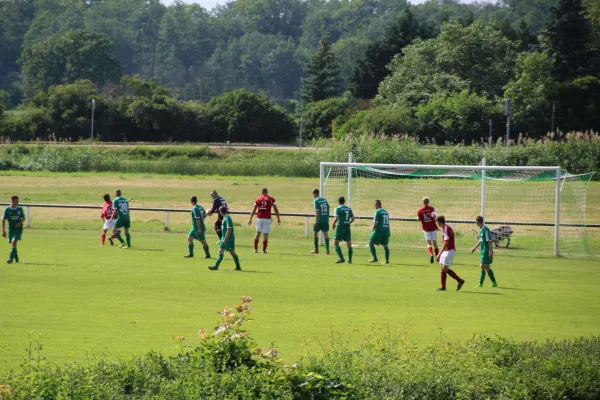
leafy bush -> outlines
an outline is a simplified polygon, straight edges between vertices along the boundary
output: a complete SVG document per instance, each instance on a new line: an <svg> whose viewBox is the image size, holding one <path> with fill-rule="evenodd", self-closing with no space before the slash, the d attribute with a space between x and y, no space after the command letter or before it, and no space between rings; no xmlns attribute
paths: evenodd
<svg viewBox="0 0 600 400"><path fill-rule="evenodd" d="M198 334L201 344L193 349L186 337L176 336L178 354L170 357L154 352L120 361L90 359L83 363L71 362L64 364L49 363L43 356L43 346L37 338L31 338L27 356L20 370L0 375L0 400L68 399L293 399L298 400L359 399L516 399L597 399L600 395L600 337L544 342L518 342L497 337L477 336L463 344L439 341L419 349L392 331L384 335L372 335L357 347L349 346L336 331L331 343L323 347L323 354L310 357L292 365L284 365L274 348L255 348L255 341L244 327L249 320L251 297L243 296L240 304L220 311L221 320L214 331L200 330Z"/></svg>
<svg viewBox="0 0 600 400"><path fill-rule="evenodd" d="M303 119L304 131L304 138L311 139L327 138L331 137L332 131L332 122L338 118L343 116L350 106L346 99L337 97L306 104L304 111ZM339 119L336 123L340 123Z"/></svg>
<svg viewBox="0 0 600 400"><path fill-rule="evenodd" d="M400 104L384 105L360 111L349 118L336 132L336 138L342 138L349 134L376 134L391 135L400 134L404 132L410 132L414 130L411 113L410 109Z"/></svg>

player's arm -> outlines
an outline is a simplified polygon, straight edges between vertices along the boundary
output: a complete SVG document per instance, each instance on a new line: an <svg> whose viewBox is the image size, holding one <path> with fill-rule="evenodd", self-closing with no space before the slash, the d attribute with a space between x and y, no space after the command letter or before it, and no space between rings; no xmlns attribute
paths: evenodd
<svg viewBox="0 0 600 400"><path fill-rule="evenodd" d="M281 223L278 209L276 205L277 204L273 204L272 206L274 211L277 218L278 225L279 224Z"/></svg>
<svg viewBox="0 0 600 400"><path fill-rule="evenodd" d="M471 250L471 253L475 252L480 246L481 242L481 240L479 240L476 244Z"/></svg>
<svg viewBox="0 0 600 400"><path fill-rule="evenodd" d="M333 228L335 231L337 223L339 219L339 217L340 216L336 215L333 222L332 226L332 230Z"/></svg>
<svg viewBox="0 0 600 400"><path fill-rule="evenodd" d="M2 236L5 237L6 237L6 233L5 226L6 220L3 215L2 224Z"/></svg>
<svg viewBox="0 0 600 400"><path fill-rule="evenodd" d="M258 206L259 205L255 204L249 220L248 225L251 225L253 217L256 213Z"/></svg>
<svg viewBox="0 0 600 400"><path fill-rule="evenodd" d="M320 215L320 211L317 209L315 209L315 227L318 223Z"/></svg>
<svg viewBox="0 0 600 400"><path fill-rule="evenodd" d="M491 240L489 241L488 242L488 253L490 260L493 260L493 244Z"/></svg>
<svg viewBox="0 0 600 400"><path fill-rule="evenodd" d="M126 201L131 202L134 200L133 196L132 198L130 198Z"/></svg>
<svg viewBox="0 0 600 400"><path fill-rule="evenodd" d="M197 230L200 235L204 234L203 233L202 228L201 230L202 219L197 217L195 218L196 222Z"/></svg>
<svg viewBox="0 0 600 400"><path fill-rule="evenodd" d="M232 230L232 229L233 228L229 227L228 226L227 231L223 240L223 242L227 242L227 241L229 238L231 234Z"/></svg>

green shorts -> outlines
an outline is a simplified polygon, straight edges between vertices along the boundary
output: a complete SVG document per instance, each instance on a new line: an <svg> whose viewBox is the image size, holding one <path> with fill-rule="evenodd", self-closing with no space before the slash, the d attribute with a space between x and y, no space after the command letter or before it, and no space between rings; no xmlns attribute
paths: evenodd
<svg viewBox="0 0 600 400"><path fill-rule="evenodd" d="M377 245L388 246L390 236L379 233L375 231L371 233L371 235L369 240L370 244Z"/></svg>
<svg viewBox="0 0 600 400"><path fill-rule="evenodd" d="M235 251L235 237L230 237L226 242L223 240L221 240L219 247L219 248L224 250L227 251Z"/></svg>
<svg viewBox="0 0 600 400"><path fill-rule="evenodd" d="M113 226L117 229L124 228L129 229L131 225L130 223L130 219L127 217L118 217L115 223L115 226Z"/></svg>
<svg viewBox="0 0 600 400"><path fill-rule="evenodd" d="M350 226L343 225L345 226L337 225L335 233L334 240L339 241L347 241L345 242L351 241L351 233Z"/></svg>
<svg viewBox="0 0 600 400"><path fill-rule="evenodd" d="M481 255L480 262L481 265L491 265L493 261L492 258L491 260L487 254L485 255Z"/></svg>
<svg viewBox="0 0 600 400"><path fill-rule="evenodd" d="M23 228L19 228L21 229L9 229L8 232L8 240L10 244L13 240L20 241L22 236L23 230Z"/></svg>
<svg viewBox="0 0 600 400"><path fill-rule="evenodd" d="M193 228L189 231L188 236L200 241L205 241L205 230L203 230L202 234L199 234L198 230L194 228Z"/></svg>
<svg viewBox="0 0 600 400"><path fill-rule="evenodd" d="M328 221L320 221L313 225L313 231L316 232L322 231L323 232L329 232L329 228L330 229Z"/></svg>

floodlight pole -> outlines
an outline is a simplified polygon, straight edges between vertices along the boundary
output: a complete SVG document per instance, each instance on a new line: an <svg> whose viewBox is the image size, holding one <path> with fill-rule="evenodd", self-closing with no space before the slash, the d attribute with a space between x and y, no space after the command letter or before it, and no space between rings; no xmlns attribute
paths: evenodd
<svg viewBox="0 0 600 400"><path fill-rule="evenodd" d="M353 176L352 166L348 166L348 173L347 177L348 181L348 187L347 200L346 204L350 207L352 206L352 174ZM348 156L348 163L352 163L353 161L353 157L351 151Z"/></svg>
<svg viewBox="0 0 600 400"><path fill-rule="evenodd" d="M489 133L488 144L491 145L492 143L492 134L493 120L491 119L489 119Z"/></svg>
<svg viewBox="0 0 600 400"><path fill-rule="evenodd" d="M553 101L552 108L551 126L551 132L554 132L555 119L555 115L556 103L557 102Z"/></svg>
<svg viewBox="0 0 600 400"><path fill-rule="evenodd" d="M302 114L300 121L300 128L299 135L300 135L299 139L299 143L300 147L299 150L301 153L303 142L303 116Z"/></svg>
<svg viewBox="0 0 600 400"><path fill-rule="evenodd" d="M94 98L92 101L92 106L91 125L91 141L93 141L94 133L94 121L96 105L96 101Z"/></svg>
<svg viewBox="0 0 600 400"><path fill-rule="evenodd" d="M485 183L486 172L485 168L481 169L481 184L480 205L480 214L484 219L485 222L485 195L486 181ZM486 160L484 157L481 162L481 166L486 168Z"/></svg>
<svg viewBox="0 0 600 400"><path fill-rule="evenodd" d="M509 141L510 133L510 122L511 108L511 104L510 99L505 99L505 115L507 119L506 126L507 130L506 131L506 150L508 150Z"/></svg>

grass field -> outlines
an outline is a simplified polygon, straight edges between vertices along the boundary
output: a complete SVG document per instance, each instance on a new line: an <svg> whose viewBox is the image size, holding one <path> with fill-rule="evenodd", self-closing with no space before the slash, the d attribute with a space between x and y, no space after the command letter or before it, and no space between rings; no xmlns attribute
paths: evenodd
<svg viewBox="0 0 600 400"><path fill-rule="evenodd" d="M436 293L440 269L428 263L424 250L404 247L393 241L391 265L368 265L369 253L363 246L356 248L354 265L335 265L335 256L310 256L311 240L303 237L304 219L290 219L273 231L268 256L251 253L252 229L246 226L246 217L235 216L238 251L245 272L233 273L233 262L228 255L220 271L210 272L204 259L183 260L186 249L185 232L189 225L187 214L172 215L172 233L162 233L164 213L133 213L133 249L99 248L99 211L80 210L32 209L32 229L26 230L20 248L21 263L0 266L0 369L17 368L28 344L30 330L43 337L44 355L54 361L85 358L88 350L114 358L144 353L152 349L173 353L177 344L172 335L185 335L192 347L199 343L196 334L199 328L213 328L218 319L217 311L227 305L233 305L243 293L254 297L254 320L247 326L263 347L273 343L289 363L333 340L359 341L366 336L391 328L405 331L410 339L421 345L440 337L462 341L478 333L511 337L522 340L596 335L600 328L600 284L594 279L600 266L598 258L574 259L532 255L525 245L498 252L494 266L500 288L477 290L473 288L479 276L478 257L467 252L474 237L459 238L455 269L468 283L461 292ZM310 212L310 190L318 184L312 179L192 178L139 175L6 173L0 177L0 195L6 197L19 192L23 202L52 203L101 204L101 195L121 186L126 196L134 196L134 205L187 208L189 195L196 194L208 205L210 191L216 188L228 199L233 209L248 209L262 186L268 186L284 212ZM600 223L600 184L591 184L588 199L588 223ZM216 238L211 231L209 243L216 254ZM9 245L0 246L0 257L8 253Z"/></svg>

